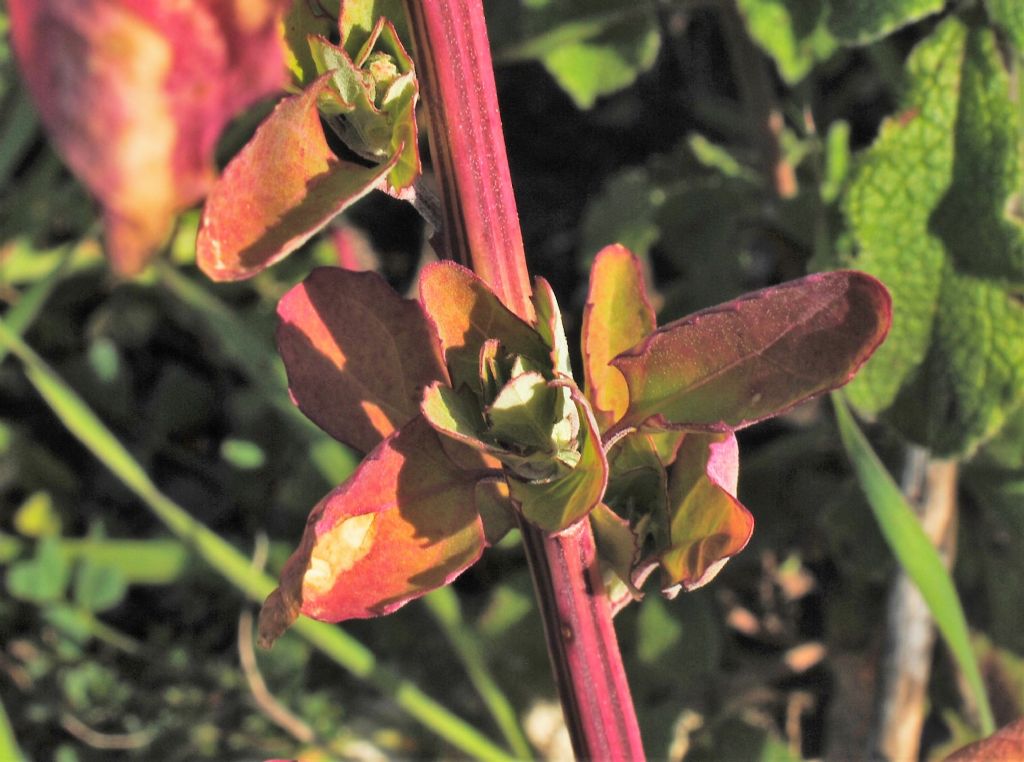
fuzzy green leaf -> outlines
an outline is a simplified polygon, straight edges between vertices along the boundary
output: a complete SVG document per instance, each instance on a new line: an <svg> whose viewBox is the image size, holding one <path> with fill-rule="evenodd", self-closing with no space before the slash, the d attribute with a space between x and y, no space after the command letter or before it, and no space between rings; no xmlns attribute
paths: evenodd
<svg viewBox="0 0 1024 762"><path fill-rule="evenodd" d="M850 399L860 410L874 414L891 407L890 416L905 435L940 454L966 453L995 434L1024 399L1024 310L1017 295L1024 282L1024 233L1018 208L1022 178L1019 160L1018 115L1008 96L1008 79L990 29L968 27L957 19L948 19L911 53L907 66L908 85L900 116L885 123L875 144L862 156L843 205L859 251L845 263L876 275L893 291L894 326L891 338L848 389Z"/></svg>
<svg viewBox="0 0 1024 762"><path fill-rule="evenodd" d="M992 20L1003 29L1017 50L1019 55L1024 55L1024 4L1017 0L986 0L986 6Z"/></svg>
<svg viewBox="0 0 1024 762"><path fill-rule="evenodd" d="M855 44L865 44L881 38L900 28L942 10L945 0L831 0L831 13L829 19L829 30L843 42Z"/></svg>

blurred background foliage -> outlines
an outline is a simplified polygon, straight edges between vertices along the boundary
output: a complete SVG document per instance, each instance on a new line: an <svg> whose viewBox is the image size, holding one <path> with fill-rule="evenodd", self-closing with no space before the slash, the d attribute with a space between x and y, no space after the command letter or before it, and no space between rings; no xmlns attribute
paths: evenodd
<svg viewBox="0 0 1024 762"><path fill-rule="evenodd" d="M1000 130L1005 183L991 191L1010 254L1019 250L1022 15L1015 1L888 0L861 14L853 0L486 0L503 116L530 268L554 283L570 333L577 333L589 262L600 246L619 240L643 257L657 296L660 323L812 269L872 256L871 225L851 213L852 193L869 185L863 167L905 164L950 173L925 156L885 155L882 135L904 122L938 123L903 100L917 87L907 56L927 57L939 36L973 35L1004 91L987 93L983 120L1011 114ZM91 446L42 398L5 341L0 369L0 580L0 742L9 727L26 757L39 760L459 757L469 753L388 695L387 680L355 677L294 631L267 653L251 650L253 587L227 580L180 523L177 529ZM367 198L286 262L242 284L212 285L194 269L195 209L183 215L162 259L133 281L117 281L105 266L96 206L47 143L14 66L0 9L0 292L5 320L98 417L168 500L266 570L276 572L301 532L309 507L356 466L355 456L311 426L291 408L272 341L276 300L314 265L359 262L407 289L424 254L424 226L412 208L377 193ZM740 497L758 519L753 542L709 587L667 602L654 595L620 613L616 623L651 758L752 760L862 757L881 645L885 593L896 566L850 471L825 403L819 401L743 434ZM371 647L377 665L414 683L496 743L525 748L501 719L504 706L520 722L536 756L567 755L527 569L513 533L453 586L384 619L347 623L343 630ZM1024 382L1004 378L997 415L965 442L938 441L962 462L957 579L999 722L1024 714L1024 587L1008 581L1024 578ZM977 735L950 660L938 649L922 754L937 755ZM1009 362L1022 353L1019 261L986 276L1012 316L970 304L960 314L1010 338ZM887 421L872 431L879 454L897 472L924 413L890 408L862 389L853 401ZM268 110L265 104L232 123L219 145L222 166ZM915 212L890 208L896 185L941 181L897 174L882 177L874 205L899 220ZM975 112L957 88L938 110L962 126ZM951 211L966 227L987 211L977 205ZM924 266L914 257L887 266L913 275ZM965 137L981 156L996 150ZM910 286L887 281L901 299ZM928 231L907 231L912 244Z"/></svg>

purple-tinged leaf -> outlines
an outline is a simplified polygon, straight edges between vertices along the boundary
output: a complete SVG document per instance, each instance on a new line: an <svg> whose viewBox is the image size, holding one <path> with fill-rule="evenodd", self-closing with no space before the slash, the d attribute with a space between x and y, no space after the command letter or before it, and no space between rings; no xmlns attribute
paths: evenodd
<svg viewBox="0 0 1024 762"><path fill-rule="evenodd" d="M698 431L730 432L784 411L812 397L846 384L886 336L891 322L891 300L883 284L870 276L852 270L817 274L741 297L737 300L702 311L662 327L637 346L617 356L611 363L624 374L630 395L629 407L616 429L644 425Z"/></svg>
<svg viewBox="0 0 1024 762"><path fill-rule="evenodd" d="M329 148L320 123L318 100L342 103L330 88L329 75L324 75L302 93L283 100L257 130L253 138L229 164L209 195L203 214L197 244L197 261L202 270L214 280L236 280L251 277L298 248L346 207L380 184L397 159L397 154L383 164L367 167L339 160Z"/></svg>
<svg viewBox="0 0 1024 762"><path fill-rule="evenodd" d="M434 325L441 344L454 389L464 384L479 392L479 369L481 348L488 339L498 338L504 352L514 355L522 355L539 362L547 361L550 351L536 331L507 308L484 282L471 271L453 262L444 261L425 266L420 279L420 300L425 312Z"/></svg>
<svg viewBox="0 0 1024 762"><path fill-rule="evenodd" d="M260 642L270 644L302 613L325 622L385 615L416 598L451 581L478 559L485 545L483 526L473 501L479 474L462 469L449 459L433 430L418 417L380 444L345 483L327 495L312 511L300 544L282 569L279 588L268 597L260 614Z"/></svg>
<svg viewBox="0 0 1024 762"><path fill-rule="evenodd" d="M300 284L291 289L279 302L278 313L281 321L277 333L278 348L287 369L291 395L301 410L331 436L365 453L371 450L385 437L418 415L424 387L435 381L446 381L438 344L417 302L401 298L379 275L332 268L317 268Z"/></svg>
<svg viewBox="0 0 1024 762"><path fill-rule="evenodd" d="M735 497L738 474L738 447L733 434L714 435L691 433L685 437L670 475L668 489L669 531L668 546L659 556L665 579L662 590L672 596L681 587L688 592L711 581L729 559L745 547L753 531L754 519Z"/></svg>

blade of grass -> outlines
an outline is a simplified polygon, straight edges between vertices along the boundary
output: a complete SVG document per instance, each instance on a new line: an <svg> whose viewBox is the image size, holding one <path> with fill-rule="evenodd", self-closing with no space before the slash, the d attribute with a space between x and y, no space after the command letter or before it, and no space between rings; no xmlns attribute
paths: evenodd
<svg viewBox="0 0 1024 762"><path fill-rule="evenodd" d="M533 750L525 737L512 705L493 677L477 635L469 627L463 617L458 596L450 587L441 587L422 599L429 612L440 625L446 637L463 664L473 685L493 717L510 748L517 757L527 759L534 755Z"/></svg>
<svg viewBox="0 0 1024 762"><path fill-rule="evenodd" d="M60 280L64 273L72 251L74 247L69 247L46 274L23 291L14 305L6 311L3 318L9 329L22 337L40 313L46 301ZM6 358L9 349L4 345L0 347L0 363Z"/></svg>
<svg viewBox="0 0 1024 762"><path fill-rule="evenodd" d="M987 736L995 731L995 723L980 670L971 646L966 620L955 586L936 549L929 540L910 506L906 502L898 486L886 469L855 422L841 395L833 394L832 398L842 441L883 535L899 563L919 590L976 700L981 732Z"/></svg>
<svg viewBox="0 0 1024 762"><path fill-rule="evenodd" d="M180 538L202 559L248 597L261 602L277 584L267 575L254 573L247 557L161 492L130 453L77 394L26 344L0 320L0 343L20 359L29 380L68 430L127 487L132 490L171 531ZM509 755L474 728L429 697L415 685L379 663L369 649L339 628L301 617L292 628L342 667L379 690L420 723L467 755L487 760L511 760Z"/></svg>
<svg viewBox="0 0 1024 762"><path fill-rule="evenodd" d="M18 745L6 711L2 703L0 703L0 759L7 760L11 760L11 762L22 762L25 758Z"/></svg>

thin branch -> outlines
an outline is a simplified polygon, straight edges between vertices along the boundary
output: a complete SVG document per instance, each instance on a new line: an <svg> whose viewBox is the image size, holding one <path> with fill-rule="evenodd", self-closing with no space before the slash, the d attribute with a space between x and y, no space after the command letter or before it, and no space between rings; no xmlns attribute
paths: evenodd
<svg viewBox="0 0 1024 762"><path fill-rule="evenodd" d="M936 634L932 615L913 582L901 568L894 582L887 606L886 639L879 671L874 720L870 743L873 758L892 760L917 759L927 704L926 698ZM937 547L947 567L952 563L956 534L956 497L958 466L957 461L931 459L925 449L911 445L904 470L902 490L920 517L926 534Z"/></svg>

